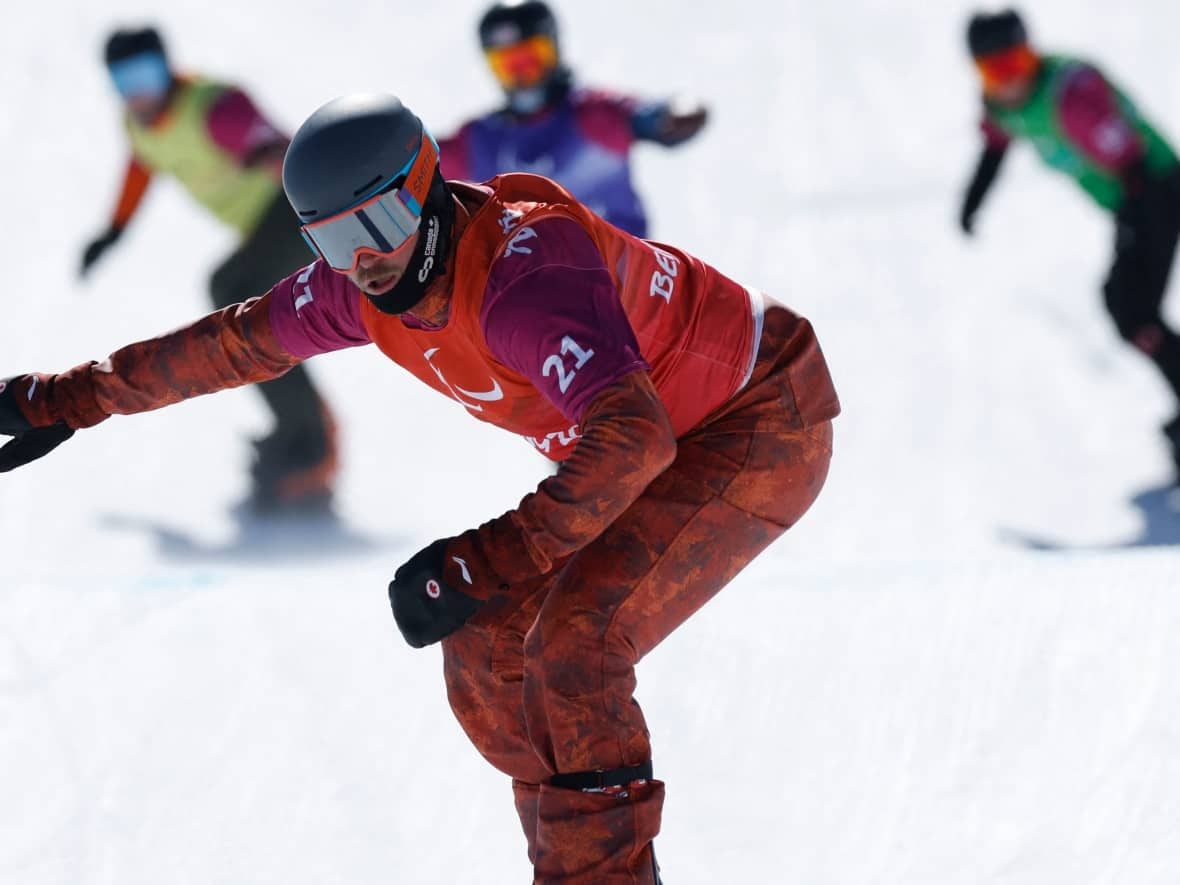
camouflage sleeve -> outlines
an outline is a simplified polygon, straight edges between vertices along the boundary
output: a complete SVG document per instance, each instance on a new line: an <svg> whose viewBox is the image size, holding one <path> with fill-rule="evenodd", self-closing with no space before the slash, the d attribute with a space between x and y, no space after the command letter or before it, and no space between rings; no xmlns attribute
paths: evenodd
<svg viewBox="0 0 1180 885"><path fill-rule="evenodd" d="M586 413L584 434L571 456L562 464L557 474L544 480L535 492L525 497L517 508L457 538L450 549L457 550L473 570L490 572L492 580L515 582L549 572L557 562L593 541L614 522L675 459L677 444L669 418L646 372L639 370L625 376L597 394Z"/></svg>
<svg viewBox="0 0 1180 885"><path fill-rule="evenodd" d="M91 427L113 414L130 414L157 409L192 397L279 377L300 361L282 348L270 328L268 295L222 309L167 334L121 348L103 362L86 362L63 373L28 376L29 382L23 389L21 408L32 426L47 426L63 420L71 428Z"/></svg>

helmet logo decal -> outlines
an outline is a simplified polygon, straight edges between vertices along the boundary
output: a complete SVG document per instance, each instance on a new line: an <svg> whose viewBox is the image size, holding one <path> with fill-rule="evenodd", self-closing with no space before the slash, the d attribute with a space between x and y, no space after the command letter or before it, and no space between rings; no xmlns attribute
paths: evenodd
<svg viewBox="0 0 1180 885"><path fill-rule="evenodd" d="M441 594L441 588L437 580L433 579L429 579L426 584L426 592L429 597L435 599L439 598Z"/></svg>
<svg viewBox="0 0 1180 885"><path fill-rule="evenodd" d="M425 283L434 265L437 248L440 226L438 216L429 217L423 264L417 276L419 283Z"/></svg>
<svg viewBox="0 0 1180 885"><path fill-rule="evenodd" d="M469 585L473 583L472 579L465 560L455 556L452 556L452 560L459 565L464 581Z"/></svg>

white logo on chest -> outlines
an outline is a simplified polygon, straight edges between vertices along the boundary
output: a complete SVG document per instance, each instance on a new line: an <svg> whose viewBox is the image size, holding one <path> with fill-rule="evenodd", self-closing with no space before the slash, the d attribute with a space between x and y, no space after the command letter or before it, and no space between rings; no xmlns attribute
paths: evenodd
<svg viewBox="0 0 1180 885"><path fill-rule="evenodd" d="M493 377L491 390L483 391L470 391L448 382L441 370L433 363L432 358L441 349L436 347L424 352L424 356L432 370L449 393L452 398L468 409L475 412L481 412L484 408L478 402L494 402L504 398L503 392L498 382Z"/></svg>

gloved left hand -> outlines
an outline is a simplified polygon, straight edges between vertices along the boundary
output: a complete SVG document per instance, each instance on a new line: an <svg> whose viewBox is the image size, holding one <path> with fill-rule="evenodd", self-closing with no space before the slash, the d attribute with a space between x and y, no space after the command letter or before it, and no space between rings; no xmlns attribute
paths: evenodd
<svg viewBox="0 0 1180 885"><path fill-rule="evenodd" d="M30 376L23 375L0 380L0 434L15 437L0 448L0 473L6 472L42 457L72 436L75 431L63 422L41 427L33 427L20 409L16 397L18 387L36 383L36 379L30 380Z"/></svg>
<svg viewBox="0 0 1180 885"><path fill-rule="evenodd" d="M462 536L436 541L417 553L398 569L389 587L389 595L395 621L407 643L414 648L421 648L439 641L464 625L484 603L471 594L481 595L472 578L472 571L461 549L450 549L453 543L461 540Z"/></svg>
<svg viewBox="0 0 1180 885"><path fill-rule="evenodd" d="M122 235L123 228L113 224L89 242L84 250L79 269L79 275L85 277L93 266L101 257Z"/></svg>

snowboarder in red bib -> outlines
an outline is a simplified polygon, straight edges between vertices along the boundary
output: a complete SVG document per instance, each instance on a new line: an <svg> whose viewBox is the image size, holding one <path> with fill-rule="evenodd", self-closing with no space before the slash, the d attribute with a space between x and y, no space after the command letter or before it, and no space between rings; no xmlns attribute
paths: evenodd
<svg viewBox="0 0 1180 885"><path fill-rule="evenodd" d="M104 60L124 107L124 124L131 152L119 198L107 228L84 248L81 269L84 275L125 232L154 174L172 174L194 199L240 236L239 246L213 273L208 286L214 306L223 307L252 297L309 261L310 255L281 188L281 163L289 138L269 122L241 89L203 77L178 74L171 69L160 34L151 27L114 31L105 44ZM275 419L274 431L256 442L249 506L259 512L322 507L328 501L338 465L334 421L304 368L297 366L280 378L264 382L258 388Z"/></svg>
<svg viewBox="0 0 1180 885"><path fill-rule="evenodd" d="M959 221L965 234L973 233L976 215L998 172L1012 140L1028 139L1046 164L1073 177L1097 204L1115 216L1114 260L1104 287L1105 304L1121 337L1150 358L1180 401L1180 336L1162 318L1161 309L1180 232L1180 165L1172 148L1129 99L1091 63L1067 56L1039 54L1031 48L1023 21L1014 10L973 16L968 27L968 46L982 80L984 147L962 205ZM1178 471L1180 471L1180 413L1164 427Z"/></svg>
<svg viewBox="0 0 1180 885"><path fill-rule="evenodd" d="M451 709L480 753L509 777L538 883L657 883L652 843L660 824L665 785L654 777L648 729L634 696L636 664L804 514L820 491L828 471L837 398L811 324L784 306L673 246L638 239L604 222L551 179L512 173L479 184L443 180L435 143L416 116L390 95L354 95L332 101L315 112L295 134L284 163L285 190L320 258L257 297L65 373L12 376L0 396L0 432L15 436L0 452L0 471L25 463L112 414L137 413L224 388L274 378L315 354L370 344L475 418L520 435L561 466L512 510L477 527L431 543L398 568L388 589L395 622L413 648L440 642Z"/></svg>

